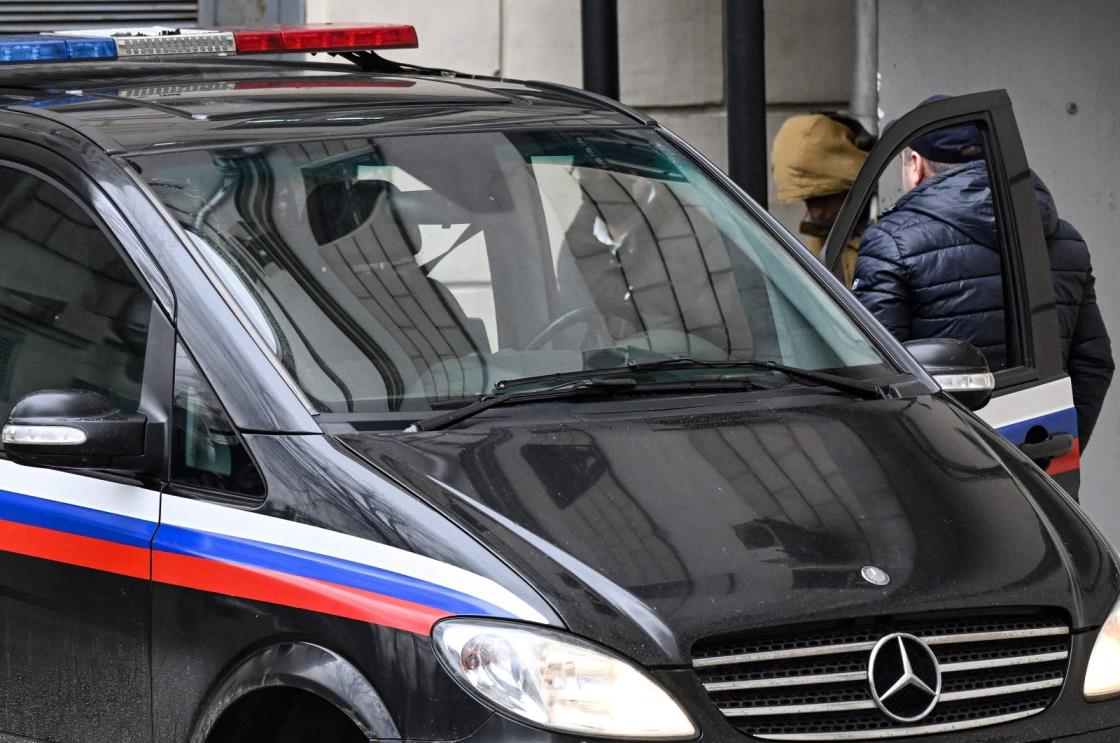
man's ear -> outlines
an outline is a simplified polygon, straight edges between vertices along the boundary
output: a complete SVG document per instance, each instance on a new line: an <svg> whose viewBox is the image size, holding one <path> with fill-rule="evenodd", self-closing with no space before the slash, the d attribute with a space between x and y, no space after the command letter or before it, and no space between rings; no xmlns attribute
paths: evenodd
<svg viewBox="0 0 1120 743"><path fill-rule="evenodd" d="M929 165L929 161L915 150L911 150L914 161L914 167L916 171L916 185L920 185L935 174Z"/></svg>

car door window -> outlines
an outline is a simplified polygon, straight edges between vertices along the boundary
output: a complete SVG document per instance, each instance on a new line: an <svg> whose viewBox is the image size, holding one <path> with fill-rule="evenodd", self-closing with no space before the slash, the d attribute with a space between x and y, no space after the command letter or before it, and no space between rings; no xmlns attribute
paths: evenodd
<svg viewBox="0 0 1120 743"><path fill-rule="evenodd" d="M35 175L8 167L0 167L0 316L0 419L6 420L13 405L26 394L45 389L83 389L102 393L123 412L135 412L139 404L152 302L106 235L77 203L56 186Z"/></svg>
<svg viewBox="0 0 1120 743"><path fill-rule="evenodd" d="M983 125L963 124L908 138L904 147L880 175L877 188L878 204L873 220L848 242L858 245L859 254L853 291L887 328L901 340L948 337L969 342L983 352L993 372L1029 363L1018 344L1008 344L1020 322L1030 322L1012 294L1006 294L1004 287L1011 248L998 201L992 198L990 151L979 145L965 154L931 152L923 142L943 140L970 129L977 140L983 140ZM921 155L917 148L925 149L930 157ZM913 182L918 170L921 183Z"/></svg>
<svg viewBox="0 0 1120 743"><path fill-rule="evenodd" d="M264 483L244 444L213 390L207 382L190 356L180 343L176 353L172 451L172 480L175 484L233 495L257 497L264 495Z"/></svg>
<svg viewBox="0 0 1120 743"><path fill-rule="evenodd" d="M1061 373L1060 363L1050 352L1056 337L1052 314L1043 311L1048 303L1049 269L1032 187L1013 118L996 131L994 118L1003 112L1011 116L1005 94L978 94L918 107L915 115L940 104L957 107L963 113L932 115L916 122L913 114L886 128L884 142L876 146L852 193L864 199L874 189L877 203L872 204L870 225L857 225L858 205L844 204L852 219L837 225L829 239L827 262L837 267L844 244L859 244L854 293L899 340L945 337L968 341L983 351L996 377L997 392ZM923 179L918 184L903 174L919 150L925 150ZM1011 180L1007 155L1011 150L1015 177ZM964 114L969 98L975 101L971 111ZM993 104L986 112L980 104Z"/></svg>

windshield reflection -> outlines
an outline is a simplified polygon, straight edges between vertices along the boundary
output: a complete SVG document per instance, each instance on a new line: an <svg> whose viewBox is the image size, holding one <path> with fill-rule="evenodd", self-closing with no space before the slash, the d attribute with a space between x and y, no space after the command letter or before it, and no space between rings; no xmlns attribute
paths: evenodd
<svg viewBox="0 0 1120 743"><path fill-rule="evenodd" d="M760 226L668 145L644 131L593 131L448 134L294 143L208 152L167 153L138 159L151 184L194 237L209 247L203 253L314 404L326 413L435 409L490 391L495 380L615 365L641 351L711 360L763 360L812 369L874 368L884 361L855 327Z"/></svg>

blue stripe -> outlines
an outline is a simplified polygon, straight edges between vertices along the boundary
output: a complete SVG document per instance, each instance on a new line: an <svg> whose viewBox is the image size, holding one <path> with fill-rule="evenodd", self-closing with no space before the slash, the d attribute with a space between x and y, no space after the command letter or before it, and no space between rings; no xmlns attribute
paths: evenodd
<svg viewBox="0 0 1120 743"><path fill-rule="evenodd" d="M375 567L293 548L162 524L156 536L153 548L184 555L261 568L351 587L443 610L452 614L459 614L517 618L509 612L485 601L452 589Z"/></svg>
<svg viewBox="0 0 1120 743"><path fill-rule="evenodd" d="M1013 444L1019 445L1025 442L1029 430L1036 426L1043 426L1050 434L1059 433L1068 433L1076 437L1078 433L1076 410L1071 408L1000 427L996 429Z"/></svg>
<svg viewBox="0 0 1120 743"><path fill-rule="evenodd" d="M0 490L0 519L143 548L149 548L156 526L154 522L76 505ZM159 498L159 494L152 491L151 498Z"/></svg>

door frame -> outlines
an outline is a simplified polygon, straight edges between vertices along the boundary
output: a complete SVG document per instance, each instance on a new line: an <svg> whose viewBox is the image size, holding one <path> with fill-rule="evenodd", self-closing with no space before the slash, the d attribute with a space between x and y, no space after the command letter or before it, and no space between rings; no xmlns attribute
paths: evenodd
<svg viewBox="0 0 1120 743"><path fill-rule="evenodd" d="M1013 299L1005 307L1012 319L1008 340L1009 354L1019 364L996 372L996 397L1065 377L1060 350L1058 323L1047 248L1026 155L1007 91L993 90L934 101L912 110L890 125L870 152L826 240L824 263L835 276L840 277L840 256L845 243L868 204L882 172L907 143L917 137L945 127L963 124L978 124L985 138L985 150L1004 260L1004 296Z"/></svg>

